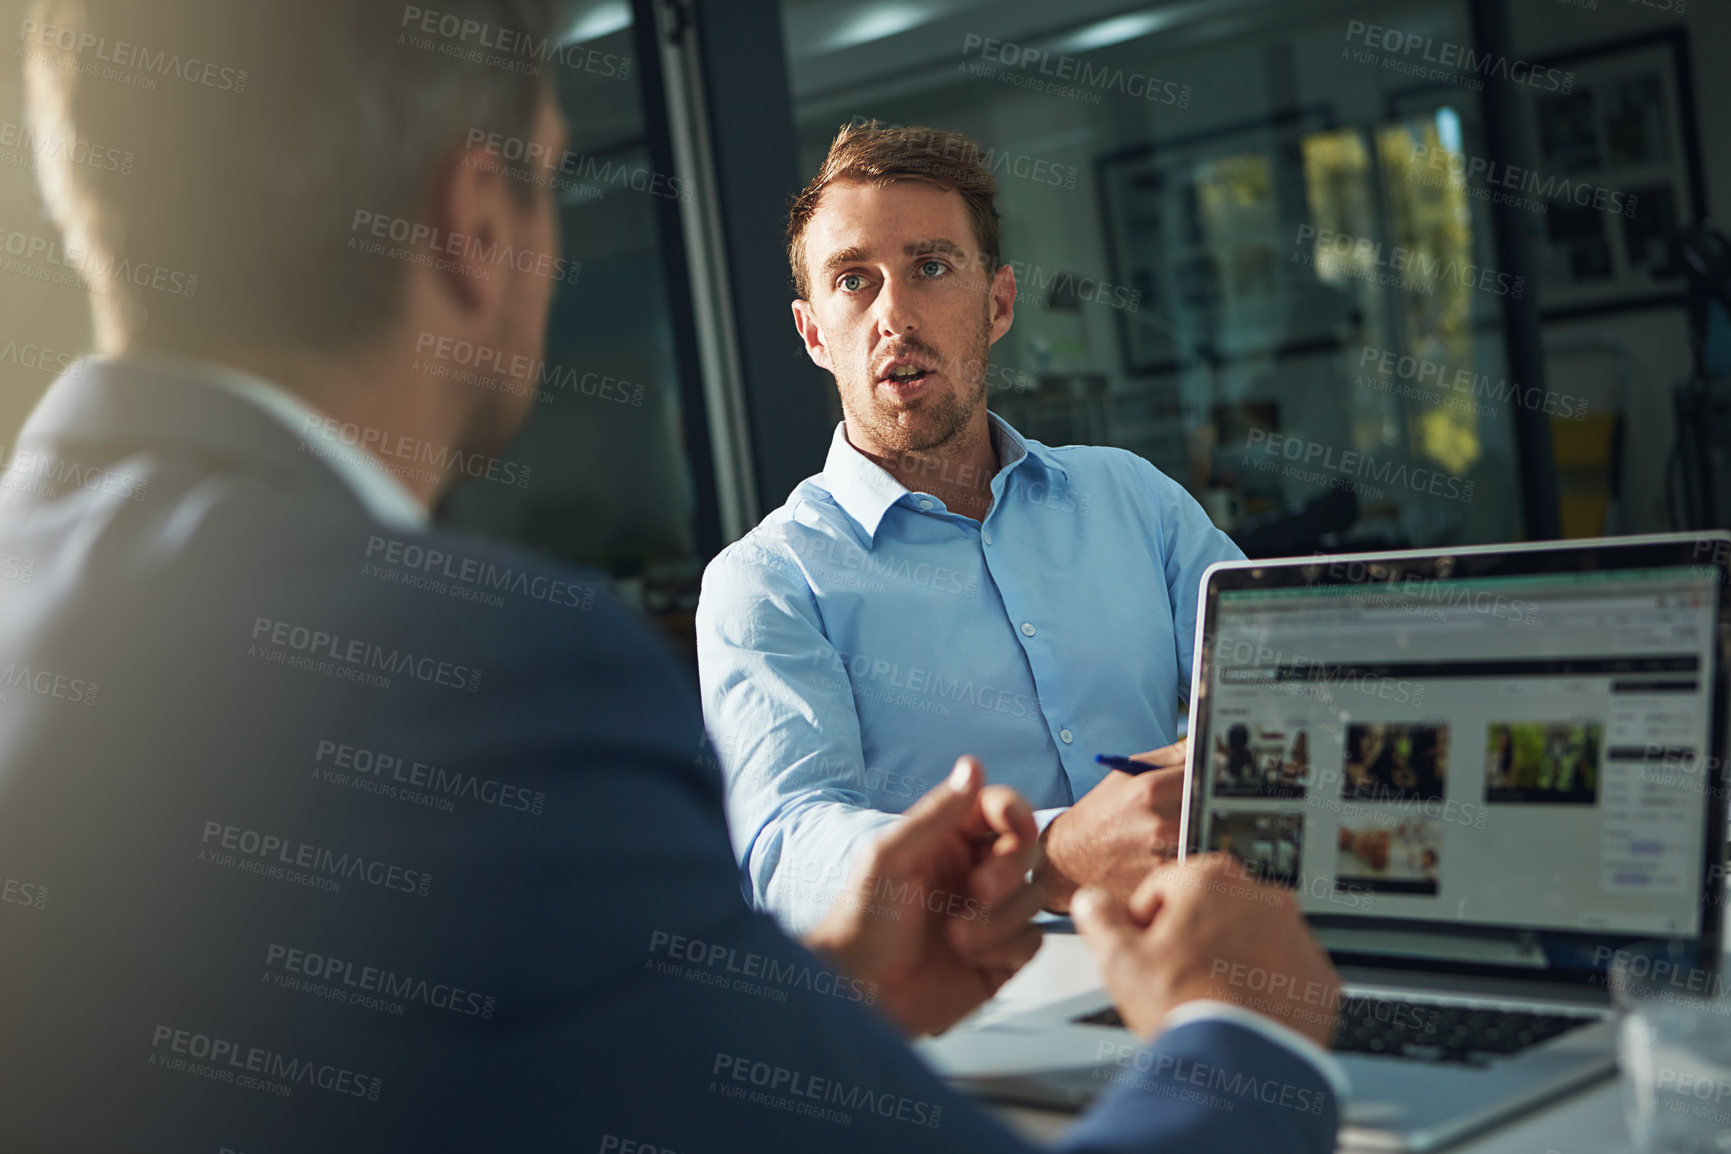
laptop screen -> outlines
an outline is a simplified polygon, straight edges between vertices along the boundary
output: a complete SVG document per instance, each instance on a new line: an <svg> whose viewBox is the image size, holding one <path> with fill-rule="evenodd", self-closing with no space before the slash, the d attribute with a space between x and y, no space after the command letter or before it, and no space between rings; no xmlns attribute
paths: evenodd
<svg viewBox="0 0 1731 1154"><path fill-rule="evenodd" d="M1707 928L1711 865L1719 861L1708 801L1722 797L1714 748L1720 568L1702 564L1475 574L1434 558L1402 567L1367 558L1257 567L1209 583L1192 757L1191 848L1231 853L1255 876L1292 888L1331 948L1379 956L1452 959L1495 966L1546 967L1558 964L1559 947L1647 938L1700 939Z"/></svg>

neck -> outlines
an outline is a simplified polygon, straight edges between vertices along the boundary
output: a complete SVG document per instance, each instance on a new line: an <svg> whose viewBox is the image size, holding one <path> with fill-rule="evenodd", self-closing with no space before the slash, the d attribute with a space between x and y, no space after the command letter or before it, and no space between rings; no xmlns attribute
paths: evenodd
<svg viewBox="0 0 1731 1154"><path fill-rule="evenodd" d="M852 444L911 491L928 493L943 501L948 510L983 522L993 505L990 485L1000 465L984 408L980 410L978 416L945 443L922 450L892 450L880 446L864 447L850 424L846 431Z"/></svg>
<svg viewBox="0 0 1731 1154"><path fill-rule="evenodd" d="M245 373L292 394L345 431L328 434L334 447L369 453L399 481L423 507L430 510L454 479L451 461L450 447L467 450L463 440L464 416L434 383L410 367L416 362L411 350L399 350L393 341L382 348L343 358L308 352L229 349L170 354L191 357ZM415 468L401 468L402 459L380 455L378 445L430 445L432 453L415 453ZM316 430L306 436L311 443L321 436ZM123 349L123 353L146 353L151 350ZM359 444L353 443L354 429L359 429Z"/></svg>

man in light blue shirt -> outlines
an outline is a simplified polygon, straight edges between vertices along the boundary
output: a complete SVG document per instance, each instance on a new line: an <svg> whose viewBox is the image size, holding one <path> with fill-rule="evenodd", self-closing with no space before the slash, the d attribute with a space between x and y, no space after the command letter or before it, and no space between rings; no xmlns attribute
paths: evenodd
<svg viewBox="0 0 1731 1154"><path fill-rule="evenodd" d="M726 774L731 834L752 896L795 930L815 923L837 899L854 859L962 753L975 754L1035 805L1044 850L1031 900L1062 911L1078 885L1095 884L1126 897L1154 863L1174 853L1184 753L1177 722L1190 679L1200 575L1210 563L1243 556L1180 486L1137 455L1110 447L1049 447L1026 439L986 408L987 354L1013 322L1015 274L999 262L993 182L978 145L952 133L868 125L842 129L823 167L790 212L789 256L799 297L792 312L810 356L835 376L845 418L835 431L824 470L708 567L697 620L705 718ZM1097 766L1095 754L1134 751L1168 769L1132 776Z"/></svg>

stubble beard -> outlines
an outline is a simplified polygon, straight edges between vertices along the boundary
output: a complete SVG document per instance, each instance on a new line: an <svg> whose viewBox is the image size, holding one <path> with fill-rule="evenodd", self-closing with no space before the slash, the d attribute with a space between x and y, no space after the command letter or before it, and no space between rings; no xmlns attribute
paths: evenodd
<svg viewBox="0 0 1731 1154"><path fill-rule="evenodd" d="M986 361L990 347L990 320L984 317L966 358L944 358L943 373L955 385L941 395L928 395L907 406L884 404L877 399L877 387L869 368L863 371L866 401L863 406L849 401L849 390L840 390L844 413L850 424L856 424L878 445L894 453L923 453L943 448L964 435L986 396ZM959 379L952 372L958 367L976 377L971 381ZM914 414L915 420L904 424L899 418L901 414Z"/></svg>

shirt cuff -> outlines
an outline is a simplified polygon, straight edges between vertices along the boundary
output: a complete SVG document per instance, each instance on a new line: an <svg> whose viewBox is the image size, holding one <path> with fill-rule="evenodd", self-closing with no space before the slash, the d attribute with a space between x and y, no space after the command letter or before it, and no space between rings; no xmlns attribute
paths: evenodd
<svg viewBox="0 0 1731 1154"><path fill-rule="evenodd" d="M1316 1068L1331 1086L1338 1104L1346 1102L1350 1096L1351 1084L1349 1076L1340 1062L1316 1043L1267 1016L1224 1001L1199 999L1183 1003L1167 1014L1161 1025L1161 1033L1195 1021L1223 1021L1244 1027L1287 1049Z"/></svg>
<svg viewBox="0 0 1731 1154"><path fill-rule="evenodd" d="M1066 806L1047 809L1039 809L1034 811L1034 816L1039 835L1044 835L1047 828L1056 817L1066 812L1071 807Z"/></svg>

